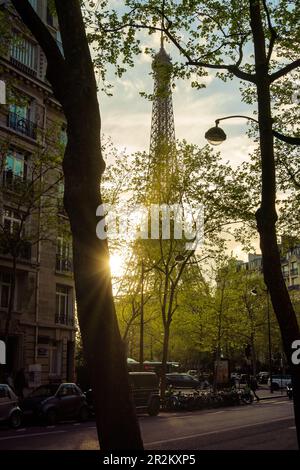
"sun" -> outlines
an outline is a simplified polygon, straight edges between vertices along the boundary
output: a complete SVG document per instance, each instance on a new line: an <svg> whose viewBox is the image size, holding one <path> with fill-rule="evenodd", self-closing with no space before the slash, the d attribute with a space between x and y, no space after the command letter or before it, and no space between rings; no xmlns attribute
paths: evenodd
<svg viewBox="0 0 300 470"><path fill-rule="evenodd" d="M124 267L124 259L118 254L114 254L110 255L110 261L109 261L112 277L120 277L123 275Z"/></svg>

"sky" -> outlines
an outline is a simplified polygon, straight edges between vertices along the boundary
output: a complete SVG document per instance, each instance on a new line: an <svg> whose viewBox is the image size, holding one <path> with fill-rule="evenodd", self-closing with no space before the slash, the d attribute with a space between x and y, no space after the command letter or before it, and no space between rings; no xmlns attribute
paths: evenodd
<svg viewBox="0 0 300 470"><path fill-rule="evenodd" d="M99 92L99 98L102 123L102 132L105 137L110 137L116 148L130 154L139 151L148 151L150 142L151 120L152 103L139 95L140 91L149 94L153 92L153 79L151 75L151 57L143 54L136 59L135 67L131 69L121 78L114 76L113 71L109 71L109 80L114 86L112 97L107 97L103 92ZM234 114L239 114L253 116L253 108L241 101L239 79L234 79L225 83L215 77L213 72L203 78L206 88L198 90L192 88L189 80L177 80L175 89L173 93L173 102L176 138L180 140L184 139L188 142L202 147L208 143L204 137L205 132L214 125L215 119ZM220 124L227 135L227 140L215 149L221 152L222 159L234 167L248 159L255 145L246 135L247 121L243 119L232 119ZM160 45L160 35L146 37L147 45L155 48L158 52ZM230 250L241 259L246 259L246 255L242 251L240 246L230 242ZM170 56L176 56L176 52L168 42L164 47Z"/></svg>

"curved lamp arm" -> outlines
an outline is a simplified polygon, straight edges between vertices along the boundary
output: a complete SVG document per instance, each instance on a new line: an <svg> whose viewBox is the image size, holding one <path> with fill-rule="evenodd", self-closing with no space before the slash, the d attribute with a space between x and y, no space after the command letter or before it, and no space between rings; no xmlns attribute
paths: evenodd
<svg viewBox="0 0 300 470"><path fill-rule="evenodd" d="M254 118L248 116L240 115L230 115L232 116L227 116L216 120L215 123L217 127L220 121L229 119L234 118L245 118L245 119L253 121L258 124L258 120L257 120Z"/></svg>
<svg viewBox="0 0 300 470"><path fill-rule="evenodd" d="M272 130L273 136L282 141L291 145L300 145L300 137L293 137L284 135L279 132L275 130ZM215 122L217 128L220 121L229 119L234 118L244 118L248 120L250 120L258 124L259 122L258 120L252 117L241 115L234 115L230 116L227 116L222 118L218 118Z"/></svg>

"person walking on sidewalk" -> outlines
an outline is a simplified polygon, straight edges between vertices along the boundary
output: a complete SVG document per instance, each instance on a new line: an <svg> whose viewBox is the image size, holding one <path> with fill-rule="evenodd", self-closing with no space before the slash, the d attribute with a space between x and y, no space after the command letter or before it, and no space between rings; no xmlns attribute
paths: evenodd
<svg viewBox="0 0 300 470"><path fill-rule="evenodd" d="M258 386L256 378L254 376L250 376L248 381L248 385L254 396L257 401L261 400L260 399L257 394L256 391L258 388Z"/></svg>

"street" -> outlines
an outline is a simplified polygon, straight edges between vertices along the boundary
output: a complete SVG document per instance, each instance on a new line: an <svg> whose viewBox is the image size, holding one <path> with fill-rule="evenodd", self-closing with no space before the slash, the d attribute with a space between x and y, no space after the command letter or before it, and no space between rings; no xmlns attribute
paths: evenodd
<svg viewBox="0 0 300 470"><path fill-rule="evenodd" d="M285 398L276 398L245 406L240 406L214 410L174 413L161 413L158 417L139 416L144 441L145 449L166 450L285 450L297 449L296 437L293 414L293 403ZM86 423L61 423L55 426L33 426L15 431L3 426L0 429L0 450L99 450L95 424L92 420Z"/></svg>

